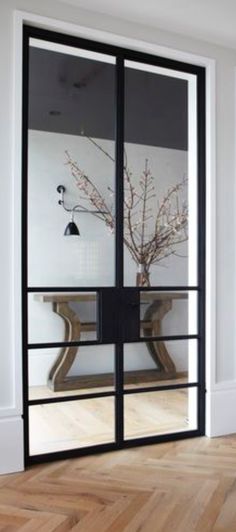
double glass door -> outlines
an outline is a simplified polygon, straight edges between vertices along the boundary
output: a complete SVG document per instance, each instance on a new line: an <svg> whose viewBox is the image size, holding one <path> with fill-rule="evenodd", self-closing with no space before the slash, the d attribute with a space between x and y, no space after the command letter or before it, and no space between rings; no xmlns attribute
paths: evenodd
<svg viewBox="0 0 236 532"><path fill-rule="evenodd" d="M30 27L24 27L23 86L23 333L25 456L28 463L204 434L204 247L205 243L204 166L205 73L203 68Z"/></svg>

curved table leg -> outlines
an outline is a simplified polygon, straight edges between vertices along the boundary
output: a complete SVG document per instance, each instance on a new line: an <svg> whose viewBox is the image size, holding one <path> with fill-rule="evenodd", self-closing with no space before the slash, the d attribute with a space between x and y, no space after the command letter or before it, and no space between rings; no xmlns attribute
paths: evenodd
<svg viewBox="0 0 236 532"><path fill-rule="evenodd" d="M48 386L54 391L65 390L65 384L67 375L74 361L79 348L72 346L62 348L58 356L49 373L48 380ZM64 320L65 326L64 341L67 342L79 340L81 332L81 324L77 314L70 308L68 302L55 302L53 305L53 311Z"/></svg>
<svg viewBox="0 0 236 532"><path fill-rule="evenodd" d="M165 315L172 307L172 302L171 298L166 300L157 300L152 303L147 309L144 316L144 321L151 322L151 327L149 326L144 328L144 337L153 336L161 336L162 332L162 325L161 327L162 320ZM173 377L176 373L176 368L174 363L171 358L163 341L147 341L147 347L149 352L157 367L158 371L163 371L169 376Z"/></svg>
<svg viewBox="0 0 236 532"><path fill-rule="evenodd" d="M48 380L48 386L54 391L62 391L74 389L78 387L75 382L74 386L67 377L67 375L73 363L78 352L78 347L71 346L62 348L49 373ZM172 307L172 300L156 300L147 309L144 316L144 322L151 322L151 326L145 326L144 331L144 337L161 336L162 332L161 325L162 320L165 315ZM65 327L64 341L69 342L79 340L81 332L81 324L78 315L69 307L69 303L65 302L55 302L53 305L53 311L63 319ZM156 365L158 372L165 374L167 378L174 378L176 374L176 368L171 358L163 341L155 341L147 340L147 347L150 354Z"/></svg>

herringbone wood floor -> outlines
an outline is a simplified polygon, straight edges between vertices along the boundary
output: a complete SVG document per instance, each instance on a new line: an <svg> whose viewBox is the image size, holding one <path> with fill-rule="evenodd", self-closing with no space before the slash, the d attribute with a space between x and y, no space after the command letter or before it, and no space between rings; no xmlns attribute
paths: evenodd
<svg viewBox="0 0 236 532"><path fill-rule="evenodd" d="M236 531L236 436L215 439L199 438L126 450L32 467L23 473L0 477L0 530L8 532L12 531L31 532L63 532L69 530L76 532L147 532L170 531L181 532Z"/></svg>

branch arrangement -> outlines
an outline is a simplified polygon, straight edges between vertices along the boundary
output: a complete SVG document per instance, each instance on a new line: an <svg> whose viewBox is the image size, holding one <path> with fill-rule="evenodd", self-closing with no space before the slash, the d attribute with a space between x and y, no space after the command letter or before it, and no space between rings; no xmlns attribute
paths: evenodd
<svg viewBox="0 0 236 532"><path fill-rule="evenodd" d="M188 221L188 208L186 202L180 200L181 194L187 183L187 179L183 178L179 183L168 188L166 194L159 200L158 191L146 159L144 169L137 184L134 184L133 175L128 166L127 158L125 154L124 167L124 243L137 266L141 266L144 273L148 276L151 265L157 264L169 256L177 253L177 246L188 239L187 229ZM104 197L91 179L71 157L67 150L66 152L67 164L79 190L83 193L84 207L90 210L92 205L99 212L94 215L103 221L113 233L115 226L115 220L114 209ZM114 158L99 145L94 139L87 137L90 142L107 157L114 162ZM109 195L114 196L114 191L108 186Z"/></svg>

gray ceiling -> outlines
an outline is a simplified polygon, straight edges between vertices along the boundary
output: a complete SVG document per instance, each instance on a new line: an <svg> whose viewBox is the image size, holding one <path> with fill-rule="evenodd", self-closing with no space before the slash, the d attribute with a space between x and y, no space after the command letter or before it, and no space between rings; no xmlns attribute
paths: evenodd
<svg viewBox="0 0 236 532"><path fill-rule="evenodd" d="M30 52L29 79L29 129L76 135L84 134L95 138L114 139L115 131L115 68L112 64L81 58L47 50L31 47ZM187 150L187 82L183 80L132 69L126 69L125 80L125 141L135 143L183 150Z"/></svg>

